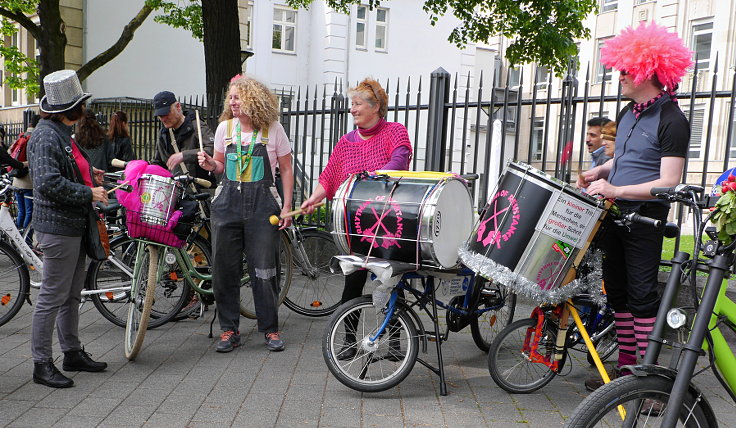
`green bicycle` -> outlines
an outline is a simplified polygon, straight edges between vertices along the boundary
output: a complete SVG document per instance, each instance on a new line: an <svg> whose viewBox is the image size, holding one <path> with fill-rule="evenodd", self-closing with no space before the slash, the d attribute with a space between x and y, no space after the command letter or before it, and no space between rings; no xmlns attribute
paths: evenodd
<svg viewBox="0 0 736 428"><path fill-rule="evenodd" d="M649 337L647 352L643 364L629 367L633 375L621 377L601 387L585 399L574 411L569 422L568 427L585 427L610 426L641 427L654 426L673 427L677 424L688 427L718 427L713 409L701 390L692 383L696 364L700 354L708 355L711 369L732 400L736 401L736 358L720 329L725 327L736 333L736 304L725 295L730 269L734 264L735 241L727 245L717 237L714 228L704 228L718 209L702 222L702 210L710 208L715 198L697 196L704 191L701 186L679 185L672 188L653 188L651 193L658 198L681 203L693 209L695 233L694 257L679 251L672 260L672 269L665 288L654 328ZM693 323L688 324L687 308L674 307L682 282L689 282L692 287L696 313ZM691 325L686 343L665 339L663 335L666 325L681 332ZM698 270L708 270L708 279L699 299L695 291L695 275ZM674 355L668 366L656 365L663 345L674 347ZM712 239L702 244L703 231ZM704 259L699 257L702 248Z"/></svg>

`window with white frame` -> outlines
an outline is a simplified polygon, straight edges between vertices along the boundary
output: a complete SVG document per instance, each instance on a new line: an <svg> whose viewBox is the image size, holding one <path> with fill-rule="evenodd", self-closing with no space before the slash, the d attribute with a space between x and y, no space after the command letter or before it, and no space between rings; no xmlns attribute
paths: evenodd
<svg viewBox="0 0 736 428"><path fill-rule="evenodd" d="M604 66L600 61L601 55L601 48L604 46L605 40L599 40L597 46L596 61L595 59L596 67L596 82L600 83L604 81L604 73L605 75L605 81L610 81L612 78L612 68Z"/></svg>
<svg viewBox="0 0 736 428"><path fill-rule="evenodd" d="M600 9L601 13L602 12L614 11L617 10L618 2L618 0L601 0Z"/></svg>
<svg viewBox="0 0 736 428"><path fill-rule="evenodd" d="M546 67L538 66L535 72L535 86L540 89L546 89L548 84L549 75L549 71Z"/></svg>
<svg viewBox="0 0 736 428"><path fill-rule="evenodd" d="M691 131L688 157L692 159L696 159L701 157L701 153L704 124L705 109L704 105L695 105L693 111L692 120L690 124L691 126Z"/></svg>
<svg viewBox="0 0 736 428"><path fill-rule="evenodd" d="M514 89L520 87L521 77L521 69L516 67L508 69L508 76L507 85L510 89Z"/></svg>
<svg viewBox="0 0 736 428"><path fill-rule="evenodd" d="M252 27L253 7L253 2L248 2L244 9L245 15L243 20L244 29L243 27L242 35L244 39L246 49L252 47Z"/></svg>
<svg viewBox="0 0 736 428"><path fill-rule="evenodd" d="M692 40L693 60L697 59L697 70L708 70L710 66L710 61L712 41L713 22L705 23L693 24L692 29Z"/></svg>
<svg viewBox="0 0 736 428"><path fill-rule="evenodd" d="M542 152L544 140L544 121L540 119L535 119L532 131L532 160L537 161L541 161L542 157Z"/></svg>
<svg viewBox="0 0 736 428"><path fill-rule="evenodd" d="M364 5L358 5L356 9L356 37L355 42L356 48L361 49L366 49L367 45L367 35L368 13L368 7Z"/></svg>
<svg viewBox="0 0 736 428"><path fill-rule="evenodd" d="M295 42L296 30L296 24L297 12L293 10L276 7L274 10L272 45L273 51L282 52L295 53L296 46Z"/></svg>
<svg viewBox="0 0 736 428"><path fill-rule="evenodd" d="M387 47L388 19L388 9L384 8L376 8L376 20L375 27L376 31L375 36L375 46L376 50L386 51Z"/></svg>

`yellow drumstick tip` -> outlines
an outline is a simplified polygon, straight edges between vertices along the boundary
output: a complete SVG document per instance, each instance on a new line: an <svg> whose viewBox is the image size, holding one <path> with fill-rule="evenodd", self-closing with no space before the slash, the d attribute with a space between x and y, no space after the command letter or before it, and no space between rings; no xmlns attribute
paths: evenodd
<svg viewBox="0 0 736 428"><path fill-rule="evenodd" d="M270 224L275 225L273 226L278 225L280 220L278 216L274 215L271 215L269 219Z"/></svg>

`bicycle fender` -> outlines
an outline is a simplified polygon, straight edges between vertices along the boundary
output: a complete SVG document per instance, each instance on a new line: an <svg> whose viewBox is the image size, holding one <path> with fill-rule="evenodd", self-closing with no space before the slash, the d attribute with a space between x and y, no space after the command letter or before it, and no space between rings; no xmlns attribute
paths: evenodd
<svg viewBox="0 0 736 428"><path fill-rule="evenodd" d="M677 376L677 371L667 367L650 364L641 364L639 365L631 365L623 366L622 369L625 368L631 371L633 375L638 377L655 376L661 376L669 379L674 383L675 379ZM705 394L691 381L688 386L688 393L695 397L699 397L699 403L707 420L716 421L715 414Z"/></svg>

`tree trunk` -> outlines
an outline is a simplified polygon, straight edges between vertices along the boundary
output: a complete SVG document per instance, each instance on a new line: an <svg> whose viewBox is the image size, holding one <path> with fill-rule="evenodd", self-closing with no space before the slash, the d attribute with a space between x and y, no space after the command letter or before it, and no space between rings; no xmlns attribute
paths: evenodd
<svg viewBox="0 0 736 428"><path fill-rule="evenodd" d="M217 108L220 104L230 79L241 71L239 21L237 0L203 0L202 5L204 53L206 68L206 85L207 99L210 106Z"/></svg>
<svg viewBox="0 0 736 428"><path fill-rule="evenodd" d="M38 13L41 30L39 33L40 37L37 40L40 56L39 73L40 97L44 96L43 78L50 73L63 69L65 65L65 48L67 44L67 38L65 32L65 25L61 17L59 4L59 0L40 0L38 6Z"/></svg>

